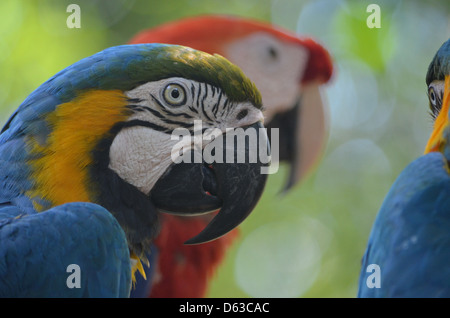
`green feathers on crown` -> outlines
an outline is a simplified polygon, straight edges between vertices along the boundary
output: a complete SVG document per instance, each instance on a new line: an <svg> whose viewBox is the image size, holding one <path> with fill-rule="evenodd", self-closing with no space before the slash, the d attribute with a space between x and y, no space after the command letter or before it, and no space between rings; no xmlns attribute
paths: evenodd
<svg viewBox="0 0 450 318"><path fill-rule="evenodd" d="M148 63L137 62L135 65L130 64L131 71L136 71L136 74L143 71L151 74L154 80L170 77L182 77L210 84L221 88L230 100L238 102L248 101L260 109L262 105L260 94L253 82L251 82L237 66L233 64L223 57L217 54L212 55L186 47L170 45L159 45L149 52L151 59Z"/></svg>
<svg viewBox="0 0 450 318"><path fill-rule="evenodd" d="M212 55L183 46L160 44L138 44L134 45L125 45L113 47L97 53L103 55L102 60L104 64L94 68L102 72L98 89L121 89L125 91L147 82L154 81L170 77L181 77L213 85L222 89L231 101L239 102L248 101L258 108L262 107L261 95L254 84L244 74L239 68L220 55ZM110 74L105 75L105 67ZM94 69L89 74L97 73ZM97 54L90 57L95 58Z"/></svg>
<svg viewBox="0 0 450 318"><path fill-rule="evenodd" d="M92 89L112 90L116 89L127 91L145 83L171 77L180 77L210 84L222 89L231 101L238 102L248 101L258 108L262 107L261 95L254 84L247 78L239 68L220 55L212 55L183 46L151 43L152 44L136 44L111 47L77 62L56 74L29 96L32 100L42 94L46 96L49 94L58 98L60 102L67 102L74 98L82 91Z"/></svg>

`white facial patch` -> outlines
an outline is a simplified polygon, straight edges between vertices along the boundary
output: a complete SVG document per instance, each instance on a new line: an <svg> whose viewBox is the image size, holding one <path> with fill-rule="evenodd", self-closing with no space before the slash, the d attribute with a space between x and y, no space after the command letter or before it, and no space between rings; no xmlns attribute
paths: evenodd
<svg viewBox="0 0 450 318"><path fill-rule="evenodd" d="M275 113L290 109L294 105L300 93L301 85L301 81L309 56L309 52L301 46L289 43L283 42L271 35L266 33L255 33L233 43L226 48L226 55L230 61L240 67L248 78L253 81L259 90L262 96L263 103L265 107L265 116L266 120L270 120Z"/></svg>
<svg viewBox="0 0 450 318"><path fill-rule="evenodd" d="M132 126L134 127L125 128L120 131L115 138L110 148L110 163L109 167L119 175L122 179L138 188L141 192L148 194L156 182L172 163L170 152L175 142L170 140L170 135L142 126Z"/></svg>

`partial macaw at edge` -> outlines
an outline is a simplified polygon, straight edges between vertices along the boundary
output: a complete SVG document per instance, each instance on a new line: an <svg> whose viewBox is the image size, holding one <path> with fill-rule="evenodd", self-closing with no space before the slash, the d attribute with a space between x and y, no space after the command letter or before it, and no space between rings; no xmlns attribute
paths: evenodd
<svg viewBox="0 0 450 318"><path fill-rule="evenodd" d="M450 97L450 39L440 47L430 65L426 78L431 115L435 119L433 131L426 146L425 154L409 164L399 176L391 188L382 205L374 223L363 259L359 282L358 297L450 297L450 271L447 266L450 255L450 166L450 130L449 119ZM376 265L376 273L369 265Z"/></svg>

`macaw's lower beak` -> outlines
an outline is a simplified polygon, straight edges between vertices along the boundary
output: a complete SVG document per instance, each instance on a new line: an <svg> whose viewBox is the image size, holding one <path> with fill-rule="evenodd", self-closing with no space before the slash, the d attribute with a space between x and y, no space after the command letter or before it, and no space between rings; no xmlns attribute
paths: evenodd
<svg viewBox="0 0 450 318"><path fill-rule="evenodd" d="M326 106L323 101L320 92L320 84L316 83L311 83L304 87L301 95L294 106L289 110L285 112L276 114L266 125L270 139L271 128L279 129L279 158L280 162L287 162L290 168L288 177L282 192L286 192L298 183L314 165L322 154L327 138L327 119Z"/></svg>
<svg viewBox="0 0 450 318"><path fill-rule="evenodd" d="M230 231L237 226L251 213L262 194L267 178L267 172L263 169L270 164L260 155L261 149L258 145L264 145L265 157L267 157L268 145L268 139L262 124L259 122L253 125L246 127L242 130L247 137L241 138L240 134L232 138L226 138L230 133L217 137L214 141L216 146L213 152L215 160L205 156L205 146L201 162L193 163L182 162L171 166L165 174L157 181L150 194L152 200L159 211L172 214L187 215L195 215L213 212L219 210L219 212L200 234L188 240L185 244L195 244L207 242L216 239ZM251 136L256 139L252 140Z"/></svg>
<svg viewBox="0 0 450 318"><path fill-rule="evenodd" d="M448 160L450 160L450 148L447 147L450 136L449 120L450 98L450 75L446 75L445 79L444 96L442 100L442 107L435 121L433 131L427 144L425 149L425 153L434 152L438 151L443 153Z"/></svg>

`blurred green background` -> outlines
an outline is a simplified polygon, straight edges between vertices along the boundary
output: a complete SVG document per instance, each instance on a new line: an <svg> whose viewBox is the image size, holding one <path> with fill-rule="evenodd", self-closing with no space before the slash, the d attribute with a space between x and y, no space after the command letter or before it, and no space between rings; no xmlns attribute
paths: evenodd
<svg viewBox="0 0 450 318"><path fill-rule="evenodd" d="M450 35L450 1L426 1L246 0L217 0L135 1L113 0L29 1L1 0L0 6L0 120L2 124L27 95L56 72L83 58L110 46L124 44L140 30L183 17L210 13L231 14L269 21L303 35L313 36L331 52L335 63L335 74L325 93L329 104L329 140L323 158L315 170L291 192L284 196L278 194L284 181L286 171L283 167L277 175L271 175L263 197L253 214L242 224L240 238L227 255L227 259L216 275L209 293L210 297L355 297L361 260L374 219L383 199L396 177L405 166L423 152L432 124L428 111L425 80L427 67L437 49ZM75 3L81 7L81 29L70 29L66 27L67 5ZM381 7L381 29L368 29L366 8L372 2Z"/></svg>

